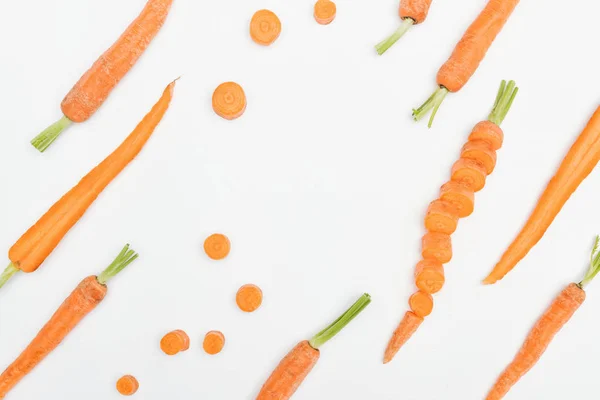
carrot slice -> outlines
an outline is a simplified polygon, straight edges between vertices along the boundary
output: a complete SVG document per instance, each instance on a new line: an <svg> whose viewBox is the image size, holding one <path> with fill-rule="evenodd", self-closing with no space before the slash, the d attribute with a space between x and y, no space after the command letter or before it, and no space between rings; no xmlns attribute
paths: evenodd
<svg viewBox="0 0 600 400"><path fill-rule="evenodd" d="M209 331L205 336L203 343L203 348L207 354L214 355L220 353L223 348L225 344L225 338L223 334L219 331Z"/></svg>
<svg viewBox="0 0 600 400"><path fill-rule="evenodd" d="M333 1L327 0L318 0L314 6L314 17L317 22L322 25L326 25L330 23L335 19L336 15L336 5Z"/></svg>
<svg viewBox="0 0 600 400"><path fill-rule="evenodd" d="M412 311L418 316L423 318L431 314L433 307L433 297L428 293L419 290L412 295L409 300L409 304Z"/></svg>
<svg viewBox="0 0 600 400"><path fill-rule="evenodd" d="M429 204L425 219L425 226L428 231L442 233L451 234L456 230L459 217L458 212L452 204L444 200L438 199Z"/></svg>
<svg viewBox="0 0 600 400"><path fill-rule="evenodd" d="M434 259L443 264L448 263L451 259L453 254L450 235L444 233L434 232L429 232L422 237L422 255L424 259Z"/></svg>
<svg viewBox="0 0 600 400"><path fill-rule="evenodd" d="M469 141L463 146L460 157L473 160L480 162L486 169L486 172L489 176L493 171L496 164L497 156L495 151L488 142L481 140L476 140L472 141Z"/></svg>
<svg viewBox="0 0 600 400"><path fill-rule="evenodd" d="M263 294L261 289L257 286L252 284L248 284L241 287L238 291L236 297L236 302L240 309L245 312L252 312L256 310L261 306L263 298Z"/></svg>
<svg viewBox="0 0 600 400"><path fill-rule="evenodd" d="M471 215L474 209L474 191L467 186L466 186L454 181L450 181L443 185L440 192L440 199L451 203L457 211L460 218L463 218Z"/></svg>
<svg viewBox="0 0 600 400"><path fill-rule="evenodd" d="M405 313L404 317L394 332L392 337L389 342L384 355L384 364L389 363L394 357L400 349L417 330L423 321L424 319L411 311Z"/></svg>
<svg viewBox="0 0 600 400"><path fill-rule="evenodd" d="M422 260L417 265L415 271L415 278L416 286L425 293L433 294L439 292L445 283L445 278L443 265L439 262L435 260Z"/></svg>
<svg viewBox="0 0 600 400"><path fill-rule="evenodd" d="M213 234L206 239L204 243L204 248L205 252L211 259L216 260L221 260L225 258L229 254L231 247L230 242L226 235L220 234Z"/></svg>
<svg viewBox="0 0 600 400"><path fill-rule="evenodd" d="M234 82L226 82L219 85L215 90L212 97L212 107L216 114L227 120L232 120L240 117L244 112L247 105L247 101L245 93L242 87L238 84Z"/></svg>
<svg viewBox="0 0 600 400"><path fill-rule="evenodd" d="M503 130L500 127L500 126L488 120L478 123L473 129L469 137L469 141L482 140L490 144L491 148L496 151L502 147L504 138Z"/></svg>
<svg viewBox="0 0 600 400"><path fill-rule="evenodd" d="M461 158L452 166L451 179L464 185L471 188L475 192L477 192L484 188L487 176L487 169L483 164L476 160L465 158Z"/></svg>
<svg viewBox="0 0 600 400"><path fill-rule="evenodd" d="M264 9L256 12L251 19L250 28L250 34L252 39L258 44L267 46L273 43L279 36L281 32L281 23L276 14L269 10Z"/></svg>
<svg viewBox="0 0 600 400"><path fill-rule="evenodd" d="M125 375L118 380L116 384L117 391L121 394L125 396L130 396L136 393L139 387L139 383L135 377L131 375Z"/></svg>
<svg viewBox="0 0 600 400"><path fill-rule="evenodd" d="M176 330L166 334L162 339L160 343L161 350L168 355L174 355L180 352L185 351L189 349L190 341L189 337L184 331L180 330Z"/></svg>

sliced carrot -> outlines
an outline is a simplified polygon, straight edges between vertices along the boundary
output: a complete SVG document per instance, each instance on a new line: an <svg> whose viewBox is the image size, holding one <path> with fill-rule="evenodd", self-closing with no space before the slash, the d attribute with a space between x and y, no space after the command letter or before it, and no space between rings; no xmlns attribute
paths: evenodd
<svg viewBox="0 0 600 400"><path fill-rule="evenodd" d="M415 270L415 278L416 286L425 293L433 294L439 292L445 283L445 278L443 265L436 260L426 259L428 260L423 260L418 263Z"/></svg>
<svg viewBox="0 0 600 400"><path fill-rule="evenodd" d="M398 326L389 342L384 355L384 364L389 363L394 357L400 349L416 331L424 320L423 318L410 311L405 313L404 317Z"/></svg>
<svg viewBox="0 0 600 400"><path fill-rule="evenodd" d="M335 19L336 15L336 5L333 1L327 0L318 0L314 6L314 17L317 22L322 25L326 25L330 23Z"/></svg>
<svg viewBox="0 0 600 400"><path fill-rule="evenodd" d="M117 391L121 394L125 396L130 396L136 393L139 388L139 383L135 377L131 375L125 375L118 380L116 384Z"/></svg>
<svg viewBox="0 0 600 400"><path fill-rule="evenodd" d="M190 340L188 335L184 331L180 330L176 330L166 334L162 339L160 343L161 350L168 355L174 355L180 352L188 350L190 345Z"/></svg>
<svg viewBox="0 0 600 400"><path fill-rule="evenodd" d="M488 120L478 123L473 129L469 137L469 141L482 140L490 144L491 148L496 151L502 147L504 138L503 130L500 127L500 126Z"/></svg>
<svg viewBox="0 0 600 400"><path fill-rule="evenodd" d="M238 291L236 297L236 302L240 309L245 312L252 312L256 310L261 306L263 298L263 294L261 289L257 286L252 284L248 284L241 287Z"/></svg>
<svg viewBox="0 0 600 400"><path fill-rule="evenodd" d="M434 259L443 264L448 263L451 259L453 254L450 235L444 233L434 232L427 232L422 239L422 255L424 259Z"/></svg>
<svg viewBox="0 0 600 400"><path fill-rule="evenodd" d="M479 161L467 158L461 158L452 166L451 179L471 188L475 192L477 192L484 188L487 176L487 168L481 163Z"/></svg>
<svg viewBox="0 0 600 400"><path fill-rule="evenodd" d="M204 249L206 253L211 259L216 260L221 260L225 258L229 254L231 247L230 242L226 235L220 234L213 234L206 239L204 243Z"/></svg>
<svg viewBox="0 0 600 400"><path fill-rule="evenodd" d="M203 343L203 348L207 354L214 355L220 353L223 348L225 344L225 336L219 331L209 331L205 336Z"/></svg>
<svg viewBox="0 0 600 400"><path fill-rule="evenodd" d="M227 120L232 120L240 117L245 111L247 104L246 96L242 87L238 84L234 82L225 82L218 86L213 93L212 100L212 107L216 114Z"/></svg>
<svg viewBox="0 0 600 400"><path fill-rule="evenodd" d="M450 203L444 200L438 199L429 204L425 219L425 225L428 231L442 233L451 234L456 230L459 218L457 209Z"/></svg>
<svg viewBox="0 0 600 400"><path fill-rule="evenodd" d="M409 304L412 311L418 316L423 318L431 314L434 305L433 301L433 297L428 293L419 290L412 295L409 299Z"/></svg>
<svg viewBox="0 0 600 400"><path fill-rule="evenodd" d="M250 28L250 34L252 39L258 44L267 46L273 43L279 36L281 32L281 23L276 14L269 10L264 9L256 12L251 19Z"/></svg>
<svg viewBox="0 0 600 400"><path fill-rule="evenodd" d="M495 151L488 142L481 140L476 140L472 141L469 141L463 146L460 157L473 160L480 162L486 169L486 173L489 175L492 173L495 167L497 159L497 155Z"/></svg>
<svg viewBox="0 0 600 400"><path fill-rule="evenodd" d="M451 203L457 211L460 218L463 218L471 215L474 209L474 191L470 188L458 182L450 181L443 185L440 192L440 199Z"/></svg>

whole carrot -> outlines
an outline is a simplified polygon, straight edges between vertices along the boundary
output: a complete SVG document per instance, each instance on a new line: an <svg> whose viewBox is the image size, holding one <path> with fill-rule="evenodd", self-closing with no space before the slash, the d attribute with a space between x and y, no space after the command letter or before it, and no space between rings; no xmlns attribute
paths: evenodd
<svg viewBox="0 0 600 400"><path fill-rule="evenodd" d="M66 234L78 221L103 190L139 153L152 134L166 112L172 98L175 82L171 82L164 91L160 99L122 144L111 154L90 172L74 187L59 200L13 245L9 251L10 264L0 276L0 288L18 271L29 273L34 272L50 254Z"/></svg>
<svg viewBox="0 0 600 400"><path fill-rule="evenodd" d="M534 326L517 354L500 376L486 397L487 400L498 400L503 398L508 392L539 360L555 336L570 319L585 300L586 296L584 289L600 271L600 236L597 236L591 256L588 270L583 280L577 284L571 283L560 293Z"/></svg>
<svg viewBox="0 0 600 400"><path fill-rule="evenodd" d="M114 88L135 64L164 24L172 4L173 0L149 0L140 14L113 45L104 53L80 79L62 101L61 108L64 115L61 119L49 127L32 140L32 145L42 152L48 148L68 126L74 122L79 123L83 122L90 118L104 102Z"/></svg>
<svg viewBox="0 0 600 400"><path fill-rule="evenodd" d="M537 243L543 236L569 198L600 161L600 106L595 112L585 128L572 146L540 198L533 212L517 236L505 252L490 274L484 280L484 284L492 284L501 279L517 265Z"/></svg>
<svg viewBox="0 0 600 400"><path fill-rule="evenodd" d="M423 23L427 17L432 0L400 0L399 13L402 23L398 29L390 36L379 43L375 47L377 52L380 56L384 53L404 35L413 25Z"/></svg>
<svg viewBox="0 0 600 400"><path fill-rule="evenodd" d="M309 341L303 341L297 344L284 358L276 368L263 386L256 400L285 400L291 398L297 389L308 375L319 359L320 355L319 348L332 338L359 314L371 301L370 295L364 293L349 309L330 325L316 335Z"/></svg>
<svg viewBox="0 0 600 400"><path fill-rule="evenodd" d="M486 6L467 30L455 48L451 56L439 70L437 76L437 82L439 87L423 105L417 109L413 110L413 117L415 121L420 120L431 111L431 116L428 124L430 128L441 104L449 92L458 92L468 81L476 71L491 45L505 24L520 0L489 0Z"/></svg>
<svg viewBox="0 0 600 400"><path fill-rule="evenodd" d="M78 324L81 320L97 307L107 294L107 282L115 276L137 258L137 254L126 245L114 261L98 276L91 276L84 279L67 298L27 347L17 358L0 376L0 399L4 398L6 394L18 384L20 380L33 370L43 359L55 349Z"/></svg>

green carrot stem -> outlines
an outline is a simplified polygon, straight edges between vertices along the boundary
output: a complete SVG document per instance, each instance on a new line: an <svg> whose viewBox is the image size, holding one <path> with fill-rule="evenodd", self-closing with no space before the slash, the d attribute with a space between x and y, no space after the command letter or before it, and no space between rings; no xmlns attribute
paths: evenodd
<svg viewBox="0 0 600 400"><path fill-rule="evenodd" d="M31 141L32 145L41 152L44 152L59 136L66 128L72 124L72 121L63 115L61 119L51 125L38 135Z"/></svg>
<svg viewBox="0 0 600 400"><path fill-rule="evenodd" d="M308 343L315 349L317 349L331 339L355 318L371 301L371 296L365 293L343 314L337 319L324 329L315 335Z"/></svg>
<svg viewBox="0 0 600 400"><path fill-rule="evenodd" d="M428 123L428 127L431 128L434 119L440 106L445 98L449 91L446 87L440 86L428 99L426 102L417 109L413 109L413 117L415 121L419 121L421 119L431 111L431 115Z"/></svg>
<svg viewBox="0 0 600 400"><path fill-rule="evenodd" d="M582 289L593 280L596 275L600 272L600 236L596 236L595 242L591 254L589 267L582 281L577 285Z"/></svg>
<svg viewBox="0 0 600 400"><path fill-rule="evenodd" d="M507 85L504 79L501 83L493 108L488 118L489 121L494 123L499 126L503 121L508 113L517 94L519 89L516 85L514 81L509 81Z"/></svg>
<svg viewBox="0 0 600 400"><path fill-rule="evenodd" d="M378 54L381 55L384 53L393 45L414 25L415 21L411 18L404 18L399 28L391 35L376 45L375 47Z"/></svg>
<svg viewBox="0 0 600 400"><path fill-rule="evenodd" d="M101 274L97 276L97 281L101 284L105 285L109 280L115 276L125 268L138 257L138 254L133 250L129 248L129 244L127 244L122 250L116 258Z"/></svg>
<svg viewBox="0 0 600 400"><path fill-rule="evenodd" d="M0 276L0 288L2 288L5 283L15 274L20 270L11 262L2 273Z"/></svg>

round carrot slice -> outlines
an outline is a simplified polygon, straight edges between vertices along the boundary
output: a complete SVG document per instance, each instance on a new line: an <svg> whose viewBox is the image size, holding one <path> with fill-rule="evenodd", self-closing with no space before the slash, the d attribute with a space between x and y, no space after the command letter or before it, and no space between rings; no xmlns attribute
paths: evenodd
<svg viewBox="0 0 600 400"><path fill-rule="evenodd" d="M264 9L256 12L251 19L250 28L250 34L252 39L258 44L267 46L273 43L279 36L281 32L281 23L276 14L269 10Z"/></svg>
<svg viewBox="0 0 600 400"><path fill-rule="evenodd" d="M500 149L503 143L504 137L503 131L500 126L490 121L482 121L477 124L472 131L469 137L469 141L482 140L490 144L491 148L496 151Z"/></svg>
<svg viewBox="0 0 600 400"><path fill-rule="evenodd" d="M258 286L251 284L246 284L239 289L236 295L236 302L238 306L242 311L247 312L252 312L256 310L261 306L263 298L262 290Z"/></svg>
<svg viewBox="0 0 600 400"><path fill-rule="evenodd" d="M457 209L449 202L439 199L429 204L425 219L425 226L428 231L433 232L444 233L450 235L456 230L459 218Z"/></svg>
<svg viewBox="0 0 600 400"><path fill-rule="evenodd" d="M327 0L319 0L315 3L314 10L314 17L317 22L322 25L326 25L330 23L335 19L336 15L336 5L333 1Z"/></svg>
<svg viewBox="0 0 600 400"><path fill-rule="evenodd" d="M428 293L419 290L412 295L409 300L409 305L412 311L418 316L423 318L431 314L434 305L433 301L433 297Z"/></svg>
<svg viewBox="0 0 600 400"><path fill-rule="evenodd" d="M225 342L225 338L223 334L219 331L209 331L205 336L203 343L203 348L205 352L211 355L218 354L223 349Z"/></svg>
<svg viewBox="0 0 600 400"><path fill-rule="evenodd" d="M422 255L424 259L434 259L443 264L448 263L451 259L453 254L450 235L443 233L433 232L429 232L422 237Z"/></svg>
<svg viewBox="0 0 600 400"><path fill-rule="evenodd" d="M212 97L212 106L215 113L225 119L230 120L236 119L242 115L246 108L247 102L245 94L241 86L234 82L226 82L219 85L215 90Z"/></svg>
<svg viewBox="0 0 600 400"><path fill-rule="evenodd" d="M451 179L471 188L474 192L478 192L485 186L487 175L487 171L483 164L476 160L465 158L460 158L452 167Z"/></svg>
<svg viewBox="0 0 600 400"><path fill-rule="evenodd" d="M491 145L487 142L483 140L475 140L473 141L469 141L463 146L461 154L461 158L471 159L480 162L484 166L488 175L492 173L495 167L497 158L496 152L492 149Z"/></svg>
<svg viewBox="0 0 600 400"><path fill-rule="evenodd" d="M445 282L445 278L443 266L438 260L427 259L429 260L422 260L417 264L415 272L415 278L416 286L422 291L426 293L433 294L441 290Z"/></svg>
<svg viewBox="0 0 600 400"><path fill-rule="evenodd" d="M229 254L231 247L230 242L226 235L220 234L213 234L206 239L204 243L204 248L205 252L211 259L216 260L221 260L225 258Z"/></svg>
<svg viewBox="0 0 600 400"><path fill-rule="evenodd" d="M468 187L458 182L450 181L442 186L440 192L440 199L451 203L456 209L460 218L463 218L471 215L474 209L474 191Z"/></svg>
<svg viewBox="0 0 600 400"><path fill-rule="evenodd" d="M139 387L139 383L135 377L131 375L125 375L118 380L116 384L117 391L121 394L125 396L130 396L136 393Z"/></svg>
<svg viewBox="0 0 600 400"><path fill-rule="evenodd" d="M185 351L189 349L190 341L189 337L184 331L180 330L176 330L166 334L162 339L160 343L161 350L168 355L174 355L180 352Z"/></svg>

